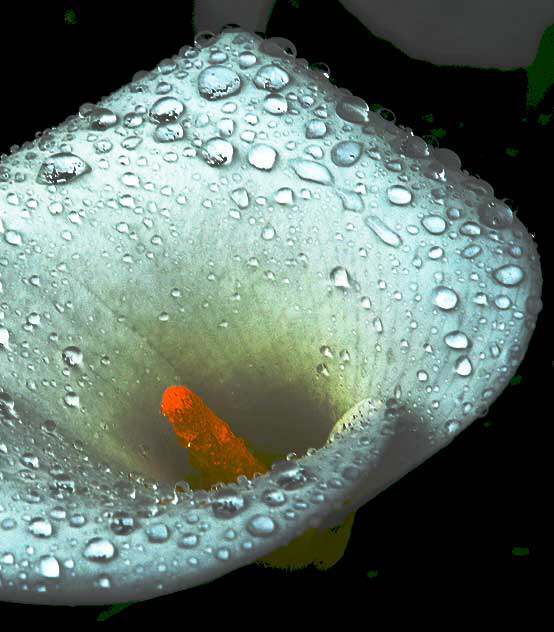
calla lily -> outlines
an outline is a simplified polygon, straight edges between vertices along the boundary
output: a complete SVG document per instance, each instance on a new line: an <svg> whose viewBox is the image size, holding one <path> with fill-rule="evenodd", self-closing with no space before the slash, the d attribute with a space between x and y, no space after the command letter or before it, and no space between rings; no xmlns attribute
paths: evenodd
<svg viewBox="0 0 554 632"><path fill-rule="evenodd" d="M498 397L522 361L540 309L541 274L536 246L524 226L487 183L463 172L455 152L430 147L420 138L373 113L362 100L330 84L323 70L311 69L286 39L267 39L233 28L197 36L196 43L96 104L85 104L76 115L2 160L0 192L0 537L0 599L13 602L82 605L147 599L205 583L280 549L311 528L331 527L449 443ZM257 451L284 455L265 473L200 491L186 485L193 471L159 408L165 387L181 384L193 390Z"/></svg>

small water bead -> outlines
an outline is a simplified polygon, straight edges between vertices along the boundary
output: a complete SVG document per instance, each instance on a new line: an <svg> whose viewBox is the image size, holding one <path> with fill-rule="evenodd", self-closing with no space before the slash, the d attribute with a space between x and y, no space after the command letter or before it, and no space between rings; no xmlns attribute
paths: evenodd
<svg viewBox="0 0 554 632"><path fill-rule="evenodd" d="M166 525L162 523L155 523L149 525L145 528L145 532L149 542L154 543L162 543L168 540L170 535L170 531Z"/></svg>
<svg viewBox="0 0 554 632"><path fill-rule="evenodd" d="M216 167L231 164L234 150L233 145L229 142L219 138L215 137L208 140L204 145L202 149L202 156L204 160L209 166Z"/></svg>
<svg viewBox="0 0 554 632"><path fill-rule="evenodd" d="M157 123L169 123L175 121L183 114L185 107L181 101L173 97L162 97L154 103L150 110L149 115L152 120Z"/></svg>
<svg viewBox="0 0 554 632"><path fill-rule="evenodd" d="M83 552L84 557L90 561L97 562L108 562L116 556L117 552L113 544L107 539L100 537L94 537L87 542Z"/></svg>
<svg viewBox="0 0 554 632"><path fill-rule="evenodd" d="M179 547L188 549L196 547L199 544L200 538L197 534L190 532L184 534L178 539L177 543Z"/></svg>
<svg viewBox="0 0 554 632"><path fill-rule="evenodd" d="M28 529L30 533L37 537L44 538L50 537L53 532L53 528L51 523L47 520L43 518L34 518L29 524Z"/></svg>
<svg viewBox="0 0 554 632"><path fill-rule="evenodd" d="M503 201L490 201L479 206L478 213L481 223L490 228L501 229L510 226L513 220L513 212Z"/></svg>
<svg viewBox="0 0 554 632"><path fill-rule="evenodd" d="M238 58L239 66L243 69L249 68L253 66L257 63L257 57L253 53L248 51L243 51L245 52L241 52Z"/></svg>
<svg viewBox="0 0 554 632"><path fill-rule="evenodd" d="M39 558L38 563L38 572L42 577L55 579L60 577L61 571L59 562L55 556L49 555L44 555Z"/></svg>
<svg viewBox="0 0 554 632"><path fill-rule="evenodd" d="M118 117L111 109L100 107L95 107L88 116L89 124L91 129L102 131L114 126L118 123Z"/></svg>
<svg viewBox="0 0 554 632"><path fill-rule="evenodd" d="M289 164L299 178L303 180L317 182L317 183L327 185L333 183L333 177L330 171L323 165L315 161L300 159L289 159Z"/></svg>
<svg viewBox="0 0 554 632"><path fill-rule="evenodd" d="M182 124L179 122L170 122L168 123L160 124L155 128L153 136L157 142L168 143L183 139L185 136L185 131Z"/></svg>
<svg viewBox="0 0 554 632"><path fill-rule="evenodd" d="M66 405L71 408L78 408L80 404L80 399L77 393L70 391L63 398Z"/></svg>
<svg viewBox="0 0 554 632"><path fill-rule="evenodd" d="M333 146L331 153L331 159L334 164L341 167L349 167L356 163L359 159L362 153L363 146L359 142L353 141L342 141Z"/></svg>
<svg viewBox="0 0 554 632"><path fill-rule="evenodd" d="M351 282L350 276L346 268L340 266L336 266L330 273L330 278L333 283L336 287L347 288L351 288L350 280Z"/></svg>
<svg viewBox="0 0 554 632"><path fill-rule="evenodd" d="M74 346L70 346L65 348L62 352L62 357L64 362L69 366L73 367L82 364L83 360L83 354L80 348Z"/></svg>
<svg viewBox="0 0 554 632"><path fill-rule="evenodd" d="M445 311L448 311L454 309L458 303L459 299L457 293L453 290L444 286L437 286L433 291L432 295L432 299L436 306Z"/></svg>
<svg viewBox="0 0 554 632"><path fill-rule="evenodd" d="M293 190L287 187L283 187L279 189L274 195L274 199L278 204L285 205L289 205L293 203L294 199L294 195Z"/></svg>
<svg viewBox="0 0 554 632"><path fill-rule="evenodd" d="M240 494L232 490L223 489L217 491L214 495L214 499L212 503L212 511L217 518L225 519L230 518L246 509L247 504L245 498Z"/></svg>
<svg viewBox="0 0 554 632"><path fill-rule="evenodd" d="M525 274L521 267L512 264L508 264L497 269L492 272L493 278L499 283L507 287L512 287L518 285L525 278Z"/></svg>
<svg viewBox="0 0 554 632"><path fill-rule="evenodd" d="M381 241L389 246L396 248L400 247L403 243L401 237L387 226L377 215L368 215L363 218L365 223Z"/></svg>
<svg viewBox="0 0 554 632"><path fill-rule="evenodd" d="M288 110L288 103L286 99L282 95L276 94L269 94L264 100L263 104L264 110L270 114L277 115L285 114Z"/></svg>
<svg viewBox="0 0 554 632"><path fill-rule="evenodd" d="M246 528L251 535L259 537L266 537L271 535L277 530L277 524L275 520L269 516L264 514L257 514L251 517L247 523Z"/></svg>
<svg viewBox="0 0 554 632"><path fill-rule="evenodd" d="M470 360L467 356L463 356L456 360L455 365L455 370L458 375L465 377L469 376L472 372L473 368Z"/></svg>
<svg viewBox="0 0 554 632"><path fill-rule="evenodd" d="M475 237L480 235L482 231L481 227L477 223L470 221L466 221L460 228L460 234L466 236Z"/></svg>
<svg viewBox="0 0 554 632"><path fill-rule="evenodd" d="M321 120L317 119L312 119L306 124L305 129L305 137L308 139L312 139L323 138L327 133L327 126L325 122Z"/></svg>
<svg viewBox="0 0 554 632"><path fill-rule="evenodd" d="M287 499L286 494L280 489L268 489L263 492L261 499L262 501L269 506L274 507L280 506L286 503Z"/></svg>
<svg viewBox="0 0 554 632"><path fill-rule="evenodd" d="M205 69L199 74L197 83L199 94L204 98L211 101L227 97L237 93L241 88L241 80L239 75L232 70L221 66L213 66Z"/></svg>
<svg viewBox="0 0 554 632"><path fill-rule="evenodd" d="M261 67L257 72L253 80L255 86L260 89L275 92L280 90L288 84L290 80L288 73L280 67L273 64L269 64Z"/></svg>
<svg viewBox="0 0 554 632"><path fill-rule="evenodd" d="M261 235L264 240L271 240L275 238L276 232L274 228L271 224L267 224L263 229L262 231L262 235Z"/></svg>
<svg viewBox="0 0 554 632"><path fill-rule="evenodd" d="M391 203L400 206L410 204L413 198L412 192L404 186L398 185L394 185L388 188L387 193L388 198Z"/></svg>
<svg viewBox="0 0 554 632"><path fill-rule="evenodd" d="M466 259L470 259L474 258L480 254L481 254L482 250L481 246L475 245L470 245L463 249L460 254Z"/></svg>
<svg viewBox="0 0 554 632"><path fill-rule="evenodd" d="M7 230L4 234L4 240L9 244L13 246L20 246L23 241L21 234L19 232L12 230Z"/></svg>
<svg viewBox="0 0 554 632"><path fill-rule="evenodd" d="M447 433L450 434L457 432L460 426L459 422L455 420L449 420L444 426Z"/></svg>
<svg viewBox="0 0 554 632"><path fill-rule="evenodd" d="M274 463L271 471L271 475L276 481L278 485L287 490L292 490L297 489L307 484L308 480L308 473L306 469L294 461L279 461Z"/></svg>
<svg viewBox="0 0 554 632"><path fill-rule="evenodd" d="M447 345L448 346L453 349L460 350L466 349L470 346L470 342L467 336L462 332L458 330L450 332L444 336L444 340Z"/></svg>
<svg viewBox="0 0 554 632"><path fill-rule="evenodd" d="M130 533L136 529L136 523L134 517L130 514L126 512L119 511L114 513L110 522L110 528L115 534L120 535L126 535Z"/></svg>
<svg viewBox="0 0 554 632"><path fill-rule="evenodd" d="M262 170L272 170L277 158L277 153L275 149L269 145L260 143L253 146L249 149L247 156L249 163L256 168Z"/></svg>
<svg viewBox="0 0 554 632"><path fill-rule="evenodd" d="M446 229L447 225L445 219L438 215L430 215L425 217L421 221L422 224L427 231L432 234L437 235L444 233Z"/></svg>
<svg viewBox="0 0 554 632"><path fill-rule="evenodd" d="M362 98L351 95L347 95L339 101L339 102L336 106L336 114L341 118L346 121L353 123L363 124L369 122L369 114L370 110L368 105Z"/></svg>
<svg viewBox="0 0 554 632"><path fill-rule="evenodd" d="M502 310L505 310L511 307L512 303L511 299L507 296L503 295L498 295L494 300L495 306Z"/></svg>

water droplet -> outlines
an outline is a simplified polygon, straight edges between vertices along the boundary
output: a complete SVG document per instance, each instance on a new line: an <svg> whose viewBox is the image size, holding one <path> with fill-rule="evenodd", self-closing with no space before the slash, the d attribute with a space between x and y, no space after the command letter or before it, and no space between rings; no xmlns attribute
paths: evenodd
<svg viewBox="0 0 554 632"><path fill-rule="evenodd" d="M115 534L120 535L126 535L132 532L136 527L135 519L130 513L119 511L114 513L110 522L110 528Z"/></svg>
<svg viewBox="0 0 554 632"><path fill-rule="evenodd" d="M4 234L4 240L9 244L15 246L20 246L22 243L22 237L20 233L16 231L12 230L7 230Z"/></svg>
<svg viewBox="0 0 554 632"><path fill-rule="evenodd" d="M44 555L39 558L38 563L38 571L41 576L48 578L56 578L60 577L60 566L58 560L54 556L50 555Z"/></svg>
<svg viewBox="0 0 554 632"><path fill-rule="evenodd" d="M457 293L453 290L444 286L438 286L433 290L432 297L434 303L441 309L446 311L451 310L455 308L458 302L458 297Z"/></svg>
<svg viewBox="0 0 554 632"><path fill-rule="evenodd" d="M265 240L273 240L276 234L274 227L270 224L268 224L263 228L262 233L262 238Z"/></svg>
<svg viewBox="0 0 554 632"><path fill-rule="evenodd" d="M170 533L169 529L165 524L161 523L156 523L148 525L145 529L145 532L149 541L153 543L161 543L165 542L169 539Z"/></svg>
<svg viewBox="0 0 554 632"><path fill-rule="evenodd" d="M456 360L455 365L455 370L457 374L464 377L469 376L472 372L472 366L471 362L467 356L463 356Z"/></svg>
<svg viewBox="0 0 554 632"><path fill-rule="evenodd" d="M264 99L263 106L265 111L271 114L276 115L280 115L286 113L288 110L288 104L286 99L282 95L276 94L270 94Z"/></svg>
<svg viewBox="0 0 554 632"><path fill-rule="evenodd" d="M441 216L437 215L431 215L424 217L421 221L422 224L427 231L432 234L441 234L445 232L447 225L445 220Z"/></svg>
<svg viewBox="0 0 554 632"><path fill-rule="evenodd" d="M257 88L270 91L279 91L289 83L290 77L286 71L275 65L269 64L261 67L256 74L253 81Z"/></svg>
<svg viewBox="0 0 554 632"><path fill-rule="evenodd" d="M104 538L98 537L94 537L88 541L83 552L84 557L90 561L97 562L107 562L113 559L116 555L116 549L110 541Z"/></svg>
<svg viewBox="0 0 554 632"><path fill-rule="evenodd" d="M114 126L118 123L118 117L111 109L100 107L95 107L89 114L88 118L91 129L102 131Z"/></svg>
<svg viewBox="0 0 554 632"><path fill-rule="evenodd" d="M198 86L199 94L204 98L211 101L227 97L237 93L241 88L241 80L238 74L232 70L221 66L213 66L205 69L198 75Z"/></svg>
<svg viewBox="0 0 554 632"><path fill-rule="evenodd" d="M306 138L309 139L323 138L327 133L327 126L325 122L318 119L312 119L306 124L305 133Z"/></svg>
<svg viewBox="0 0 554 632"><path fill-rule="evenodd" d="M53 528L51 523L47 520L43 518L36 518L31 520L28 527L29 532L38 537L46 538L51 536L53 532Z"/></svg>
<svg viewBox="0 0 554 632"><path fill-rule="evenodd" d="M498 229L505 228L511 224L513 220L513 212L503 201L490 201L479 206L478 213L481 223L488 227Z"/></svg>
<svg viewBox="0 0 554 632"><path fill-rule="evenodd" d="M394 185L388 188L387 193L390 202L396 205L405 205L409 204L413 200L413 196L410 190L403 186L399 185Z"/></svg>
<svg viewBox="0 0 554 632"><path fill-rule="evenodd" d="M509 287L518 285L523 279L525 275L523 269L516 265L508 264L497 269L492 272L492 275L495 280L502 285Z"/></svg>
<svg viewBox="0 0 554 632"><path fill-rule="evenodd" d="M444 340L445 342L450 348L460 350L468 348L470 342L467 336L463 332L456 330L452 331L445 335Z"/></svg>
<svg viewBox="0 0 554 632"><path fill-rule="evenodd" d="M64 401L67 406L72 408L76 408L80 406L80 401L79 397L75 392L71 391L64 396Z"/></svg>
<svg viewBox="0 0 554 632"><path fill-rule="evenodd" d="M361 155L363 147L360 142L350 141L342 141L333 146L331 153L331 159L335 165L343 167L348 167L356 163L359 159Z"/></svg>
<svg viewBox="0 0 554 632"><path fill-rule="evenodd" d="M155 102L151 108L149 114L152 120L157 123L169 123L175 121L183 114L185 107L179 100L173 97L162 97Z"/></svg>
<svg viewBox="0 0 554 632"><path fill-rule="evenodd" d="M301 159L292 159L288 161L297 176L304 180L316 182L320 184L327 185L333 183L333 177L329 171L325 166L314 161Z"/></svg>
<svg viewBox="0 0 554 632"><path fill-rule="evenodd" d="M233 158L233 145L229 142L219 138L215 137L208 140L204 145L202 149L202 157L207 164L213 167L219 167L223 165L227 165L231 163Z"/></svg>
<svg viewBox="0 0 554 632"><path fill-rule="evenodd" d="M260 143L253 146L249 149L247 157L250 164L260 170L268 170L272 169L277 158L277 153L275 149L269 145Z"/></svg>
<svg viewBox="0 0 554 632"><path fill-rule="evenodd" d="M246 507L246 501L243 496L233 491L233 490L224 489L222 490L218 490L214 495L214 499L212 503L212 511L217 518L225 519L230 518L243 511Z"/></svg>
<svg viewBox="0 0 554 632"><path fill-rule="evenodd" d="M65 184L91 171L90 166L75 154L68 152L61 152L52 155L41 165L36 181L41 184Z"/></svg>
<svg viewBox="0 0 554 632"><path fill-rule="evenodd" d="M256 514L247 522L246 529L251 535L259 537L266 537L271 535L277 530L277 524L274 519L267 515L261 514Z"/></svg>
<svg viewBox="0 0 554 632"><path fill-rule="evenodd" d="M62 352L62 357L64 362L69 366L73 367L82 364L83 360L83 353L78 347L74 346L70 346L65 348Z"/></svg>
<svg viewBox="0 0 554 632"><path fill-rule="evenodd" d="M196 547L200 540L199 535L189 532L182 535L179 539L177 543L179 547L188 549Z"/></svg>
<svg viewBox="0 0 554 632"><path fill-rule="evenodd" d="M337 266L332 270L330 274L330 279L334 282L335 287L350 288L350 277L348 272L345 268L341 266Z"/></svg>
<svg viewBox="0 0 554 632"><path fill-rule="evenodd" d="M182 139L185 135L185 130L180 122L169 122L171 123L160 124L155 128L153 136L157 142L167 143Z"/></svg>
<svg viewBox="0 0 554 632"><path fill-rule="evenodd" d="M403 244L401 237L393 231L376 215L368 215L364 217L364 221L366 224L382 242L392 247L398 247Z"/></svg>

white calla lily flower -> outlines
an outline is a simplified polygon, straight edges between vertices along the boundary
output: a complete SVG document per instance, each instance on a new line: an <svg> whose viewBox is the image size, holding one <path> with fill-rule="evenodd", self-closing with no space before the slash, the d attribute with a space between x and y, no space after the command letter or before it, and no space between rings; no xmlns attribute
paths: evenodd
<svg viewBox="0 0 554 632"><path fill-rule="evenodd" d="M536 246L524 226L486 183L463 172L455 152L431 148L420 138L371 112L365 103L295 57L294 45L280 37L266 40L245 31L227 29L217 36L199 34L196 44L107 97L1 160L0 198L0 599L13 602L82 605L148 599L210 581L286 545L311 527L332 526L450 442L496 400L522 361L540 309L541 273ZM301 456L277 461L268 473L206 490L192 490L182 482L194 474L159 408L163 390L172 384L187 384L257 450ZM172 80L169 92L159 87L160 73Z"/></svg>

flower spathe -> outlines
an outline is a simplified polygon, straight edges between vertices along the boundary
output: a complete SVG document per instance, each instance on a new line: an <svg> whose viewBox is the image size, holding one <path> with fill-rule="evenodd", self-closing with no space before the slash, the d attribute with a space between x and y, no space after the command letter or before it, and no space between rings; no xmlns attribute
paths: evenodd
<svg viewBox="0 0 554 632"><path fill-rule="evenodd" d="M83 104L78 114L2 160L0 192L0 517L0 599L25 603L102 604L150 598L207 582L276 550L310 528L335 524L446 444L490 405L510 380L525 353L540 307L541 273L535 245L525 228L487 184L461 171L458 156L446 149L432 149L421 139L370 112L367 104L294 57L292 44L229 29L167 60L95 105ZM233 431L261 450L307 455L277 462L267 475L205 491L175 494L174 483L191 473L158 407L166 386L184 383L233 423Z"/></svg>

